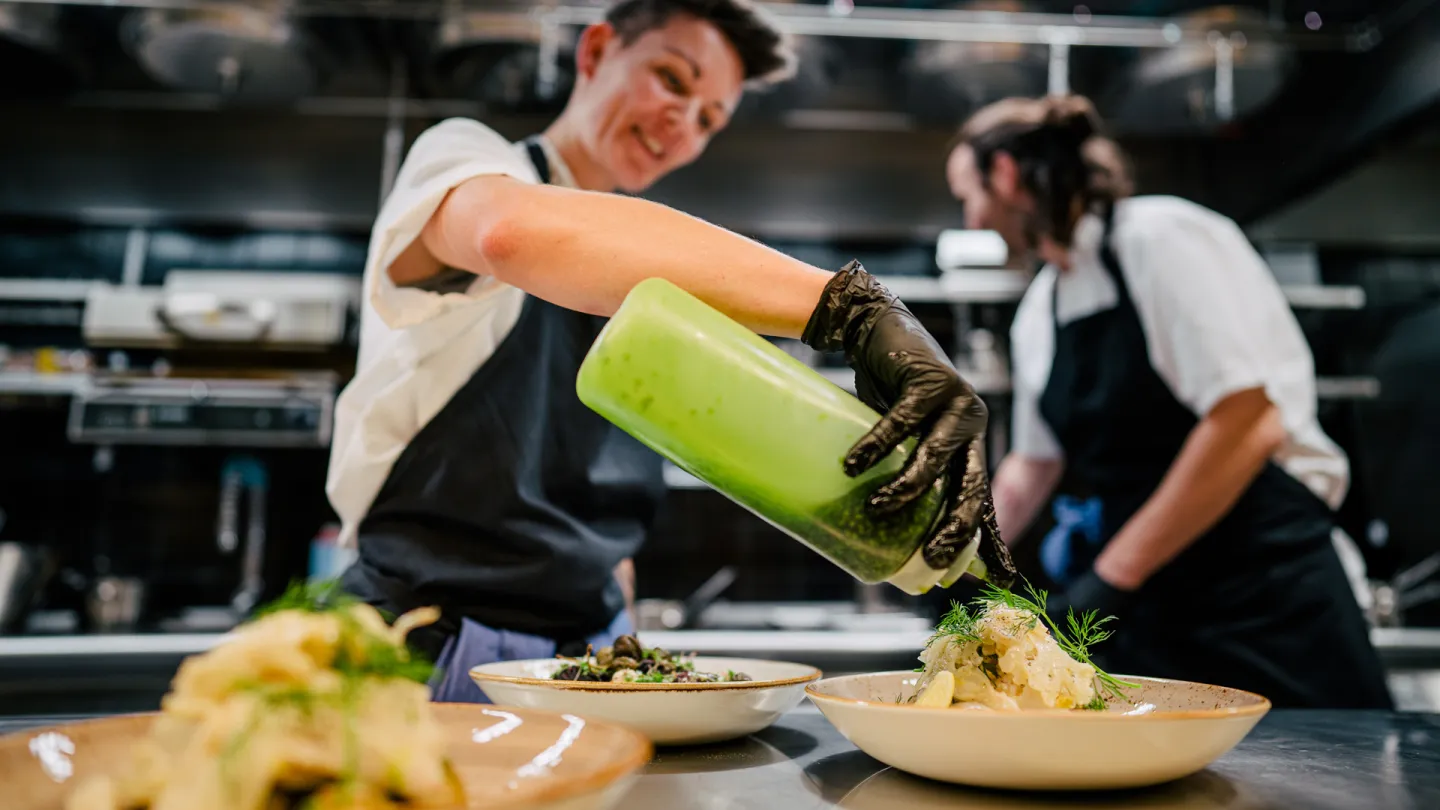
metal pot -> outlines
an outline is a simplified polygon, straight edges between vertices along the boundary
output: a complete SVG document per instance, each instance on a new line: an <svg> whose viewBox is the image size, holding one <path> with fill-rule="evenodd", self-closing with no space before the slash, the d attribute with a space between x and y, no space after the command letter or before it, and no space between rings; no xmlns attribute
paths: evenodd
<svg viewBox="0 0 1440 810"><path fill-rule="evenodd" d="M1011 96L1034 96L1045 93L1049 66L1047 49L1043 46L1010 43L934 41L916 43L905 69L908 80L905 87L906 105L912 115L921 121L953 127L986 104ZM1029 4L1013 0L977 0L946 7L964 11L1000 15L1033 11Z"/></svg>
<svg viewBox="0 0 1440 810"><path fill-rule="evenodd" d="M144 605L145 587L144 582L135 577L101 576L95 579L86 598L87 616L92 630L101 633L130 632L138 625Z"/></svg>
<svg viewBox="0 0 1440 810"><path fill-rule="evenodd" d="M1263 14L1253 9L1233 6L1217 6L1181 15L1175 19L1186 27L1203 26L1211 28L1212 44L1187 44L1168 48L1147 50L1137 54L1129 69L1119 73L1101 101L1103 114L1116 128L1129 132L1150 134L1205 131L1226 123L1228 117L1239 120L1265 106L1282 90L1296 62L1291 46L1274 41L1251 41L1243 36L1243 30L1265 27L1267 21ZM1231 63L1230 103L1221 104L1217 75L1219 59L1218 45L1226 50Z"/></svg>
<svg viewBox="0 0 1440 810"><path fill-rule="evenodd" d="M55 560L44 548L14 542L0 543L0 634L13 634L23 629L26 617L54 572Z"/></svg>
<svg viewBox="0 0 1440 810"><path fill-rule="evenodd" d="M33 98L64 94L73 91L80 82L79 66L64 46L60 26L61 6L48 4L0 2L0 98Z"/></svg>
<svg viewBox="0 0 1440 810"><path fill-rule="evenodd" d="M136 11L126 18L121 31L127 47L148 73L164 84L187 91L218 93L233 99L256 100L294 99L313 93L319 81L317 45L288 13L285 0L269 0L194 9L148 9Z"/></svg>

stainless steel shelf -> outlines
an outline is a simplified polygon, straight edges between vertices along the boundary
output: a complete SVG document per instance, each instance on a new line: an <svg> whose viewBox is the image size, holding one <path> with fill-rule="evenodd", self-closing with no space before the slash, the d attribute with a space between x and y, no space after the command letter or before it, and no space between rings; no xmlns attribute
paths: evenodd
<svg viewBox="0 0 1440 810"><path fill-rule="evenodd" d="M1012 303L1020 300L1029 282L1029 276L1021 271L992 269L988 270L946 270L940 277L882 276L881 281L902 300L912 303ZM1281 290L1292 307L1306 309L1359 310L1366 306L1365 290L1357 286L1323 285L1281 285Z"/></svg>
<svg viewBox="0 0 1440 810"><path fill-rule="evenodd" d="M69 396L74 394L87 384L88 374L61 372L57 373L45 373L14 371L2 371L0 375L0 395Z"/></svg>

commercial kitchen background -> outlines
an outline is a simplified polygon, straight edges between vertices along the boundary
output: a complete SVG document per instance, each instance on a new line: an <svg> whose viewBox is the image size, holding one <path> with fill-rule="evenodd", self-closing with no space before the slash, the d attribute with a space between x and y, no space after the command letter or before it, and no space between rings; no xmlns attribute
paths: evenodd
<svg viewBox="0 0 1440 810"><path fill-rule="evenodd" d="M405 149L424 128L447 116L476 116L514 139L538 130L557 112L568 87L576 25L596 19L600 7L421 0L299 0L204 6L184 0L0 3L0 621L0 712L152 705L181 654L212 643L246 605L341 563L323 490L333 399L353 371L359 289L368 229ZM1006 331L1024 281L1018 266L994 267L984 242L967 239L941 173L946 142L967 111L993 98L1069 88L1095 98L1134 161L1140 192L1182 194L1240 221L1283 283L1316 354L1322 424L1350 455L1354 481L1340 519L1369 562L1371 615L1406 707L1440 706L1440 534L1429 517L1440 474L1440 4L1421 0L1267 0L1226 6L1171 0L771 4L799 39L804 65L797 80L748 101L703 158L646 194L828 268L855 257L889 279L982 389L996 416L991 453L1005 453ZM799 656L835 669L907 665L937 603L867 587L674 469L671 498L638 564L644 626L669 646ZM796 355L850 386L843 363L790 344Z"/></svg>

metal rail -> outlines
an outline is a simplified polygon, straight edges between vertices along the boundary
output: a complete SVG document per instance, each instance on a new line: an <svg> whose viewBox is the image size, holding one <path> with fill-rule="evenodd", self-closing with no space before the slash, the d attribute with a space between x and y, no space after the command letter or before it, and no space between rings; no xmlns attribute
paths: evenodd
<svg viewBox="0 0 1440 810"><path fill-rule="evenodd" d="M795 35L808 36L1007 43L1044 45L1152 48L1210 44L1210 32L1239 33L1251 42L1280 42L1306 50L1369 50L1380 37L1374 25L1341 32L1317 32L1274 28L1270 25L1238 24L1221 26L1180 20L1099 14L1082 18L1069 14L901 9L760 3L785 31ZM416 19L438 18L468 10L530 18L562 25L586 25L602 19L606 5L589 3L501 7L473 0L302 0L285 5L286 13L295 16L355 16ZM15 2L63 5L195 10L225 6L212 0L15 0Z"/></svg>

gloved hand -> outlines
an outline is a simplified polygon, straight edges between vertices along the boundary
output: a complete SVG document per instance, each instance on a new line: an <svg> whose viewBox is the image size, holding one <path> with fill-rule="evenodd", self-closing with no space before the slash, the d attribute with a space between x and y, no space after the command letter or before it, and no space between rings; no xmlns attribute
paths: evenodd
<svg viewBox="0 0 1440 810"><path fill-rule="evenodd" d="M997 528L984 457L984 434L988 419L987 409L972 387L959 376L950 359L916 317L856 260L841 269L827 285L804 331L802 342L818 351L843 351L848 364L855 372L858 398L884 415L878 423L854 445L843 462L846 473L852 477L865 473L911 435L919 436L918 447L900 474L871 497L869 507L882 515L897 511L923 495L942 473L950 472L946 516L925 546L923 558L932 569L948 569L978 529L982 535L979 552L993 583L1007 588L1017 574Z"/></svg>
<svg viewBox="0 0 1440 810"><path fill-rule="evenodd" d="M1123 621L1127 610L1134 598L1134 593L1118 589L1101 578L1092 568L1073 580L1063 592L1050 594L1046 600L1046 612L1052 621L1068 632L1068 615L1072 610L1078 621L1088 611L1095 611L1099 620L1114 616L1117 621Z"/></svg>

